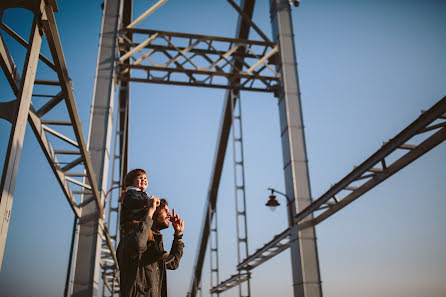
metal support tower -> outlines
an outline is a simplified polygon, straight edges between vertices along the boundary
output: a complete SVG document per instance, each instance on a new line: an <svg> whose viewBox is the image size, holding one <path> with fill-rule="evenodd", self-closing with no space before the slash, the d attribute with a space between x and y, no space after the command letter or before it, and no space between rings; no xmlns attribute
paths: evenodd
<svg viewBox="0 0 446 297"><path fill-rule="evenodd" d="M28 43L25 62L21 79L18 73L10 54L2 37L0 42L2 59L2 67L7 76L17 98L7 104L2 104L2 117L11 122L12 126L5 160L0 188L0 268L2 262L11 213L16 180L18 172L20 156L22 148L31 100L42 41L43 34L40 19L40 14L44 12L44 6L43 1L37 6Z"/></svg>
<svg viewBox="0 0 446 297"><path fill-rule="evenodd" d="M109 200L109 211L107 224L110 230L114 226L114 235L111 235L114 241L116 250L120 235L120 204L118 200L121 195L117 195L117 199L113 199L113 189L122 190L122 182L128 170L128 138L130 93L129 82L122 80L118 82L118 107L116 110L114 139L111 174L110 194ZM106 288L111 296L119 293L119 286L117 272L114 268L109 265L102 265L103 273L103 283L102 296L106 297ZM121 28L128 26L132 20L132 0L124 0L122 3L122 17ZM101 254L101 263L105 263L110 261L109 254L106 247L103 243L103 248L106 252ZM122 57L129 49L128 45L123 45L119 50ZM117 69L119 75L123 77L128 77L130 72ZM122 36L118 36L118 39L126 38L131 41L132 37L128 32ZM125 63L130 63L127 59Z"/></svg>
<svg viewBox="0 0 446 297"><path fill-rule="evenodd" d="M298 83L297 68L290 11L290 2L286 0L271 0L270 5L270 11L274 42L278 45L278 57L275 56L277 70L280 74L280 87L275 89L275 94L279 99L279 114L280 118L286 192L292 202L289 222L300 211L311 203L311 196L304 137L302 113L300 105L300 96ZM275 247L280 246L270 254L276 254L289 246L281 243L284 238L291 238L287 244L291 244L291 254L293 277L294 296L322 296L314 228L299 230L298 224L289 228L279 238L274 240ZM249 279L249 275L236 274L224 281L218 286L211 289L211 291L224 291ZM239 264L237 270L243 269L250 270L252 267ZM206 239L202 236L202 241Z"/></svg>
<svg viewBox="0 0 446 297"><path fill-rule="evenodd" d="M277 67L281 74L282 89L278 99L284 167L284 171L286 194L295 204L291 209L291 215L294 216L310 204L312 200L309 179L303 120L297 71L297 63L294 44L294 37L289 0L270 0L270 10L273 38L279 45L280 60ZM314 227L301 230L295 224L290 231L291 256L294 296L317 297L323 296L322 294L315 231Z"/></svg>
<svg viewBox="0 0 446 297"><path fill-rule="evenodd" d="M129 81L195 86L227 89L213 169L199 247L191 283L190 296L196 296L198 289L201 295L201 272L209 236L216 235L216 206L218 189L231 126L239 120L234 114L240 90L272 92L278 97L284 163L286 194L291 200L291 226L243 260L240 251L237 268L239 272L211 289L211 294L217 294L249 280L249 273L254 268L291 246L294 296L322 296L314 227L433 148L446 140L446 97L442 99L319 198L312 201L309 183L301 107L289 0L269 0L274 43L270 41L251 20L255 0L240 0L240 7L232 0L227 0L240 15L235 38L148 30L135 28L137 23L160 5L162 0L132 23L132 0L107 0L105 3L89 135L88 150L83 135L53 13L58 8L55 0L12 0L0 4L0 16L6 8L17 7L27 8L35 14L30 38L26 41L1 21L0 29L27 49L25 64L21 76L0 33L0 65L16 97L13 101L0 103L0 117L9 121L12 125L0 189L0 265L2 259L11 210L15 182L24 133L27 119L79 223L74 262L72 296L97 296L100 265L103 269L103 283L113 296L119 292L115 249L119 234L110 235L111 217L116 211L110 199L107 225L102 217L107 189L118 185L113 168L111 187L107 187L115 81L119 84L119 105L115 135L120 151L113 154L113 164L119 160L120 181L127 171L129 108ZM57 74L57 80L47 80L35 77L39 59ZM69 120L63 121L53 117L51 110L61 102L65 103ZM43 33L47 39L52 61L40 53ZM46 102L36 109L31 101L32 96L46 98ZM249 30L254 29L263 40L259 41L248 40ZM144 77L137 77L131 69L142 69L148 74ZM69 136L56 130L61 126L71 128ZM48 86L56 86L57 92L38 92ZM244 213L241 218L246 229L246 207L236 213ZM135 35L147 37L142 43L135 42Z"/></svg>
<svg viewBox="0 0 446 297"><path fill-rule="evenodd" d="M4 23L0 22L1 31L11 36L14 40L27 49L27 54L25 60L25 67L21 78L12 56L0 33L0 64L13 92L17 99L10 102L1 103L1 117L10 121L13 125L11 135L16 145L23 146L23 134L27 122L20 122L27 119L67 200L75 215L75 223L79 218L79 223L96 230L89 234L93 237L100 236L108 248L108 265L117 271L117 264L114 246L106 225L102 222L103 207L96 178L93 169L92 161L85 142L70 80L54 15L58 10L56 1L33 0L35 1L9 1L0 5L1 14L5 13L6 9L15 7L28 9L34 14L34 18L31 37L28 42ZM7 224L9 220L12 197L20 151L10 145L7 152L8 160L15 159L12 163L7 160L2 177L2 193L7 188L8 196L2 197L1 206L5 211L0 213L2 225L2 237L0 258L3 256L3 250L7 232ZM43 35L45 34L51 56L48 58L39 50ZM55 72L47 71L39 73L37 65L39 59ZM56 106L64 109L67 119L61 119L59 114L52 111ZM89 211L96 214L98 219L92 223L87 222ZM31 102L31 98L39 98L35 105ZM73 254L78 259L77 254L73 252L70 256L69 268ZM69 281L66 285L65 295L68 294ZM51 79L46 79L48 75L53 75ZM23 118L23 111L27 115Z"/></svg>
<svg viewBox="0 0 446 297"><path fill-rule="evenodd" d="M117 37L120 19L121 0L106 0L104 4L103 20L101 30L97 69L96 72L89 133L88 138L88 149L90 153L100 192L101 205L103 204L107 190L108 171L110 156L110 146L112 131L112 122L114 102L115 78L116 73L115 66L118 55L117 46ZM79 223L79 232L77 244L75 266L74 265L72 296L97 296L102 242L102 232L98 227L102 222L102 213L96 208L88 204L83 210Z"/></svg>
<svg viewBox="0 0 446 297"><path fill-rule="evenodd" d="M248 256L248 242L247 219L245 183L244 158L243 142L242 123L241 100L240 95L237 91L237 95L232 96L233 101L232 105L232 129L233 151L234 184L235 205L236 215L237 253L238 264ZM239 274L246 274L247 278L246 283L239 283L239 297L250 297L250 289L249 272L245 271L239 271Z"/></svg>
<svg viewBox="0 0 446 297"><path fill-rule="evenodd" d="M446 140L446 96L442 99L418 118L389 141L384 143L382 147L329 189L321 196L300 212L294 218L294 222L302 230L313 227L323 221L354 201L396 173ZM251 270L288 248L291 244L290 239L290 232L291 228L287 228L244 260L237 268L243 268ZM308 217L315 217L309 221Z"/></svg>

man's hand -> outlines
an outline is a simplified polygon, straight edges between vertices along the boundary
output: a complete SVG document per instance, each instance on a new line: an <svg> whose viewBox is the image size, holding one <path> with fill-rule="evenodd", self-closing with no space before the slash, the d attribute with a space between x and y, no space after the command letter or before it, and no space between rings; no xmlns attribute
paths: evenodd
<svg viewBox="0 0 446 297"><path fill-rule="evenodd" d="M149 209L148 211L148 215L151 219L153 215L158 205L159 207L160 203L160 199L155 196L152 195L149 199L147 204Z"/></svg>
<svg viewBox="0 0 446 297"><path fill-rule="evenodd" d="M183 234L184 226L184 221L181 219L179 217L176 213L175 215L175 210L173 207L170 220L174 229L176 235L181 235Z"/></svg>

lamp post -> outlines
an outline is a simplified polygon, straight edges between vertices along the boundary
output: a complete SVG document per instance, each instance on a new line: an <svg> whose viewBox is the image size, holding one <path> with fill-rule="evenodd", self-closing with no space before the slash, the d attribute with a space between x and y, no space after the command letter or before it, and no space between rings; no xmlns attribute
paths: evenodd
<svg viewBox="0 0 446 297"><path fill-rule="evenodd" d="M276 193L281 195L287 199L287 204L289 215L289 221L290 227L294 225L294 219L292 215L291 207L292 199L290 199L287 195L272 188L268 188L271 192L270 196L269 194L269 199L267 203L265 205L269 207L273 210L275 210L276 207L280 205L280 204L276 199L276 195L273 194Z"/></svg>

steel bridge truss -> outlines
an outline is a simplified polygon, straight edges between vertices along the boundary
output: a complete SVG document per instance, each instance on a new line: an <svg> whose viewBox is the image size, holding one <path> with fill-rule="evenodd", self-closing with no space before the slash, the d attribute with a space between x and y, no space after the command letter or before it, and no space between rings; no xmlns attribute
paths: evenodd
<svg viewBox="0 0 446 297"><path fill-rule="evenodd" d="M432 149L446 140L446 96L427 111L423 111L419 118L386 143L376 152L322 195L294 217L294 222L302 230L320 223L370 190ZM290 228L288 228L243 260L237 267L238 271L243 269L249 271L275 256L289 247ZM221 286L227 283L234 283L234 276L222 282ZM315 216L310 220L303 221L310 215ZM240 278L239 282L245 280Z"/></svg>
<svg viewBox="0 0 446 297"><path fill-rule="evenodd" d="M104 211L104 193L99 188L85 140L73 93L72 83L69 77L54 14L58 9L56 1L37 1L11 1L0 6L2 16L8 8L22 8L30 10L34 15L29 40L24 39L5 23L0 22L0 64L16 99L0 103L0 118L7 120L12 124L9 143L3 170L1 185L0 216L1 228L0 251L0 266L2 261L12 205L15 184L26 125L29 123L58 182L76 218L81 218L84 207L94 204L100 217L98 232L104 242L101 266L112 268L113 278L117 280L117 261L115 253L115 236L111 236L104 221L106 215ZM21 74L4 39L5 33L26 49L26 56ZM47 57L41 52L42 44L46 40L51 56ZM42 71L36 72L39 60L46 65Z"/></svg>
<svg viewBox="0 0 446 297"><path fill-rule="evenodd" d="M129 105L129 82L139 82L206 87L227 89L215 158L199 246L191 283L190 296L195 296L199 287L206 248L210 235L217 227L211 225L216 211L217 194L229 135L234 121L233 112L242 90L272 92L278 97L282 125L289 120L287 113L295 115L300 113L297 77L293 76L295 61L288 59L294 52L289 39L293 32L287 32L289 1L271 0L271 13L277 20L275 42L270 41L251 20L255 0L241 0L240 8L231 0L227 0L240 15L235 38L157 31L133 28L140 18L131 23L132 0L108 0L104 10L104 32L114 32L117 38L101 33L101 43L108 52L101 53L99 60L111 61L109 67L101 68L110 72L110 79L100 74L97 83L103 90L97 88L98 106L93 108L91 125L102 116L108 119L106 127L93 131L89 138L104 139L112 122L108 111L112 112L115 82L119 83L119 104L115 134L115 143L119 141L119 151L115 148L112 164L119 163L120 174L111 186L118 188L127 168ZM16 1L0 4L1 13L12 7L23 7L35 14L28 42L0 21L0 63L16 100L0 103L0 118L8 120L12 125L1 184L0 217L0 265L2 260L12 205L14 188L26 125L28 121L77 219L82 219L83 214L95 214L99 228L82 232L96 232L101 243L100 264L103 270L103 284L113 296L120 292L115 251L118 234L109 235L110 217L120 209L109 204L109 210L106 214L104 205L107 192L99 181L107 181L108 162L93 165L89 151L105 153L109 147L87 148L82 130L54 16L58 9L55 0ZM295 203L303 197L309 203L298 205L290 214L291 226L241 261L236 268L238 272L210 289L211 294L219 294L248 280L253 269L291 246L294 285L301 286L295 261L299 257L309 263L312 269L318 271L317 261L304 256L312 251L299 251L295 245L300 233L312 228L441 143L446 140L446 96L432 107L365 161L316 200L310 201L311 195L297 191L302 185L287 184L287 193ZM24 47L27 51L23 70L20 74L2 34L7 34ZM291 118L292 125L282 127L282 143L288 151L295 149L287 137L303 135L303 131L288 131L301 126ZM291 164L284 174L302 177L300 170L307 167L295 169L296 164L305 162L289 158L286 164ZM248 40L249 29L254 29L263 40L257 41ZM78 276L90 278L91 267L80 267ZM49 59L40 50L45 37L51 54ZM319 279L305 276L302 281L320 286ZM88 278L89 286L86 294L95 295L92 283L97 281ZM36 73L39 60L46 65L47 71ZM146 16L167 0L161 0L146 12ZM117 65L109 58L118 49ZM218 277L218 259L212 267ZM320 296L320 292L314 291L307 296ZM216 246L210 243L217 259ZM299 152L299 157L306 158L305 153ZM73 285L83 289L75 280ZM92 239L95 247L97 239Z"/></svg>
<svg viewBox="0 0 446 297"><path fill-rule="evenodd" d="M142 36L144 41L137 43L133 43L122 34L120 40L120 47L126 46L132 49L119 58L122 73L132 70L130 77L119 76L118 79L125 81L194 86L257 91L270 92L276 91L279 78L273 64L278 48L277 44L267 41L258 41L192 34L168 32L130 28L122 32L132 34L134 40L138 40ZM122 62L130 58L132 63L128 64ZM236 65L237 61L241 61L240 66Z"/></svg>

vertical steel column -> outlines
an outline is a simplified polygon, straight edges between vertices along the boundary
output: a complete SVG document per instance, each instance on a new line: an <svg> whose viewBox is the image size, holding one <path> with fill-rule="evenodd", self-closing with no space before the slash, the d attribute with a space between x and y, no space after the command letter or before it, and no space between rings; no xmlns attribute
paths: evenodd
<svg viewBox="0 0 446 297"><path fill-rule="evenodd" d="M302 115L297 72L297 66L289 0L270 0L270 10L273 38L279 44L280 60L277 67L281 74L282 89L278 99L283 155L286 194L295 203L291 211L293 217L310 204L312 200L311 196ZM294 296L304 297L318 297L322 296L316 240L314 227L300 231L296 225L291 230L290 245L293 280ZM312 219L311 215L306 219Z"/></svg>
<svg viewBox="0 0 446 297"><path fill-rule="evenodd" d="M39 12L35 13L28 46L19 90L15 104L10 105L11 120L12 126L4 164L0 188L0 269L2 263L11 213L14 192L19 165L19 162L24 139L30 105L40 51L42 42L41 29L38 24L43 10L44 3L42 0Z"/></svg>
<svg viewBox="0 0 446 297"><path fill-rule="evenodd" d="M107 185L110 150L115 84L115 68L117 57L117 36L120 13L120 0L107 0L104 4L104 9L100 40L97 69L96 74L88 140L88 147L101 196L101 203L103 203ZM95 204L91 203L83 208L79 223L79 231L75 266L73 276L73 296L98 296L99 267L101 252L102 232L98 225L102 222L102 218Z"/></svg>
<svg viewBox="0 0 446 297"><path fill-rule="evenodd" d="M119 138L120 174L120 179L122 182L128 171L128 137L130 106L130 82L121 80L119 83L119 131L120 131ZM123 5L122 28L126 27L132 22L133 0L124 0ZM120 56L126 53L130 50L130 45L126 44L120 52ZM131 33L125 33L126 39L131 42L133 38ZM130 77L130 70L125 73L120 72L120 75L124 77ZM131 63L130 58L122 62L130 64Z"/></svg>
<svg viewBox="0 0 446 297"><path fill-rule="evenodd" d="M232 96L232 127L233 149L234 184L235 188L235 201L237 237L238 253L238 260L237 265L241 263L242 260L248 258L248 242L247 223L246 210L245 187L244 161L243 146L243 141L241 111L241 101L239 91L236 95ZM239 284L239 297L250 297L250 282L249 277L246 282Z"/></svg>
<svg viewBox="0 0 446 297"><path fill-rule="evenodd" d="M210 283L211 287L217 286L219 282L219 268L218 245L218 222L217 213L216 209L209 209L208 211L213 213L213 215L209 215L209 219L212 221L209 223L210 227L210 239L209 237L210 243ZM211 293L211 296L219 296L219 293Z"/></svg>
<svg viewBox="0 0 446 297"><path fill-rule="evenodd" d="M207 207L215 209L217 200L217 196L226 150L230 129L232 122L232 118L230 113L232 109L231 105L233 93L229 90L225 93L225 100L222 118L220 126L218 143L214 161L214 165L208 193ZM206 212L201 232L200 241L190 288L190 296L195 297L197 292L198 285L201 280L202 267L206 251L210 228L208 215L212 215L212 213ZM249 29L249 25L244 21L243 17L239 17L236 37L242 39L248 39ZM246 15L251 19L254 7L255 0L240 0L240 6ZM243 57L244 55L243 48L240 48L241 58L235 60L233 71L235 73L243 67ZM238 85L240 80L236 79L229 83L233 86Z"/></svg>
<svg viewBox="0 0 446 297"><path fill-rule="evenodd" d="M114 241L115 245L114 247L116 251L119 231L119 201L117 207L113 207L113 190L117 189L120 194L120 184L119 175L117 180L115 179L116 175L115 170L117 162L121 163L120 162L120 156L117 152L117 141L119 137L120 132L118 126L119 123L117 119L115 124L114 139L114 147L112 160L111 177L111 183L109 191L108 204L108 209L107 226L110 232L110 236ZM111 287L111 296L114 296L115 284L117 284L117 288L119 288L115 274L118 271L113 271L113 275L107 274L106 270L110 267L102 267L103 271L103 281L102 296L105 297L105 291L107 278L112 280ZM116 215L114 234L111 233L112 227L111 221L112 219L112 215ZM102 247L103 251L108 249L106 242L103 242ZM107 256L103 257L102 261L107 261ZM117 114L119 114L119 110L117 110ZM119 193L117 200L119 200Z"/></svg>
<svg viewBox="0 0 446 297"><path fill-rule="evenodd" d="M70 277L73 260L73 253L76 236L77 230L77 221L78 219L76 215L75 214L74 218L72 234L70 249L69 253L69 257L67 267L66 281L65 284L64 295L62 296L67 297L68 295L68 291L70 283Z"/></svg>
<svg viewBox="0 0 446 297"><path fill-rule="evenodd" d="M114 140L112 160L111 181L110 189L116 188L123 184L124 178L128 170L128 135L129 113L129 105L130 97L129 82L120 80L118 83L118 107L116 111L116 115L114 133ZM115 216L115 222L114 234L111 234L111 237L114 241L116 251L120 236L120 203L116 202L116 207L112 207L113 199L113 191L111 191L109 200L108 227L111 233L111 223L112 215ZM132 22L132 0L124 0L122 3L122 21L119 27L122 29ZM119 286L118 279L113 275L110 291L111 296L115 296L116 292L119 292ZM127 45L120 47L120 57L131 49L129 44L119 42L120 36L118 36L118 43ZM125 74L121 69L115 69L122 77L130 77L130 72L126 70ZM128 41L132 41L132 33L125 33L125 37ZM106 280L104 278L103 287L103 296L105 297ZM124 62L130 64L130 58ZM107 250L107 246L103 244L103 248ZM104 276L110 279L110 274ZM120 273L114 270L114 273ZM117 173L114 171L118 169ZM120 195L119 193L118 200Z"/></svg>

